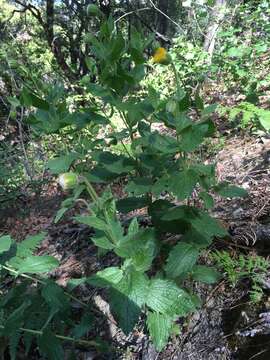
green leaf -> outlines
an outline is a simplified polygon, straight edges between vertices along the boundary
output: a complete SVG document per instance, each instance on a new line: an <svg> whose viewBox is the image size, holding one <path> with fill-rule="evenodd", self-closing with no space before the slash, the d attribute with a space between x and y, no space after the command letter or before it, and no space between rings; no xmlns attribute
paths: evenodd
<svg viewBox="0 0 270 360"><path fill-rule="evenodd" d="M152 189L153 182L151 178L136 178L131 181L128 184L125 188L125 192L126 191L129 193L133 193L134 196L138 196L143 195L149 192L151 192L151 187Z"/></svg>
<svg viewBox="0 0 270 360"><path fill-rule="evenodd" d="M148 197L127 197L127 198L119 200L116 202L117 210L120 212L125 214L129 212L134 210L143 208L148 206L150 201Z"/></svg>
<svg viewBox="0 0 270 360"><path fill-rule="evenodd" d="M198 266L194 266L192 273L192 277L195 281L199 281L208 284L213 284L220 280L222 276L215 268L201 265L196 265Z"/></svg>
<svg viewBox="0 0 270 360"><path fill-rule="evenodd" d="M61 343L51 331L49 328L46 328L41 336L38 337L38 345L40 352L50 360L63 360L65 357L63 349L61 345Z"/></svg>
<svg viewBox="0 0 270 360"><path fill-rule="evenodd" d="M46 302L49 306L50 307L53 314L59 311L62 312L69 308L69 300L65 294L63 289L58 285L54 282L50 281L48 281L46 285L43 288L41 293Z"/></svg>
<svg viewBox="0 0 270 360"><path fill-rule="evenodd" d="M206 239L211 239L215 236L223 237L227 235L227 231L222 227L217 220L211 217L205 212L193 207L181 206L177 206L168 210L168 212L164 215L163 215L162 219L167 220L175 220L179 219L184 220L189 223L196 232Z"/></svg>
<svg viewBox="0 0 270 360"><path fill-rule="evenodd" d="M17 265L17 269L19 273L31 273L31 274L48 272L56 268L59 264L58 260L51 256L45 255L43 256L30 256L25 259L21 260Z"/></svg>
<svg viewBox="0 0 270 360"><path fill-rule="evenodd" d="M20 101L25 107L33 106L39 109L47 111L49 110L50 106L46 101L40 98L33 93L30 92L24 87L20 95Z"/></svg>
<svg viewBox="0 0 270 360"><path fill-rule="evenodd" d="M87 334L92 327L93 329L94 320L95 320L92 314L87 312L83 315L83 316L79 324L75 326L75 327L72 331L74 338L78 339Z"/></svg>
<svg viewBox="0 0 270 360"><path fill-rule="evenodd" d="M12 334L9 339L9 351L11 360L16 360L17 356L17 350L22 334L23 333L19 330L18 330Z"/></svg>
<svg viewBox="0 0 270 360"><path fill-rule="evenodd" d="M174 278L181 276L187 273L192 269L196 262L199 255L198 249L191 243L187 243L181 242L174 247L170 252L165 268L166 272L169 277Z"/></svg>
<svg viewBox="0 0 270 360"><path fill-rule="evenodd" d="M99 230L104 231L108 230L108 226L104 221L100 219L95 216L76 216L75 219L77 221Z"/></svg>
<svg viewBox="0 0 270 360"><path fill-rule="evenodd" d="M123 276L123 272L120 268L116 267L110 267L98 272L93 276L87 279L87 283L94 286L103 287L109 287L117 284L122 280Z"/></svg>
<svg viewBox="0 0 270 360"><path fill-rule="evenodd" d="M61 220L61 219L63 216L69 209L68 207L63 207L58 210L54 219L54 223L56 223Z"/></svg>
<svg viewBox="0 0 270 360"><path fill-rule="evenodd" d="M41 242L42 241L43 241L46 235L45 231L40 233L32 236L28 236L25 240L18 244L17 245L17 252L16 256L20 257L24 257L31 256L33 252Z"/></svg>
<svg viewBox="0 0 270 360"><path fill-rule="evenodd" d="M98 233L98 231L96 231L96 236L92 236L91 239L91 240L97 247L108 250L112 250L115 246L106 236L105 237L102 231L102 234Z"/></svg>
<svg viewBox="0 0 270 360"><path fill-rule="evenodd" d="M12 240L10 236L9 235L5 235L0 237L0 254L1 254L9 250L11 246L12 242Z"/></svg>
<svg viewBox="0 0 270 360"><path fill-rule="evenodd" d="M200 96L198 91L196 91L195 98L195 103L197 110L204 110L204 104L202 98Z"/></svg>
<svg viewBox="0 0 270 360"><path fill-rule="evenodd" d="M78 154L72 153L70 154L52 159L48 161L47 166L49 170L50 170L52 174L59 174L67 172L74 161L79 158Z"/></svg>
<svg viewBox="0 0 270 360"><path fill-rule="evenodd" d="M200 192L199 194L199 198L203 200L205 208L208 209L210 209L214 207L214 200L212 196L206 192Z"/></svg>
<svg viewBox="0 0 270 360"><path fill-rule="evenodd" d="M193 125L188 127L184 129L180 132L181 136L181 149L184 151L189 152L193 151L203 142L204 138L211 136L214 132L215 130L212 121L208 120Z"/></svg>
<svg viewBox="0 0 270 360"><path fill-rule="evenodd" d="M6 321L4 326L5 326L4 330L5 336L9 336L12 334L16 333L19 327L23 325L25 316L25 311L31 304L31 303L30 299L25 299L23 303L12 312L8 317Z"/></svg>
<svg viewBox="0 0 270 360"><path fill-rule="evenodd" d="M190 196L192 192L198 181L198 177L195 171L191 169L185 169L185 170L178 173L179 174L172 175L168 185L170 190L177 196L179 200L183 200Z"/></svg>
<svg viewBox="0 0 270 360"><path fill-rule="evenodd" d="M20 105L20 101L15 97L7 96L7 99L10 104L13 108L19 107Z"/></svg>
<svg viewBox="0 0 270 360"><path fill-rule="evenodd" d="M213 238L214 236L223 237L227 235L228 235L227 231L223 228L217 220L211 217L206 213L202 212L200 212L198 216L191 220L191 223L194 229L204 237L207 238Z"/></svg>
<svg viewBox="0 0 270 360"><path fill-rule="evenodd" d="M117 319L121 328L125 334L129 334L133 329L139 318L141 312L141 308L144 303L147 296L148 290L148 280L144 274L137 272L133 271L128 274L114 287L110 291L110 302L111 308Z"/></svg>
<svg viewBox="0 0 270 360"><path fill-rule="evenodd" d="M130 237L134 236L138 233L139 229L139 226L137 218L133 218L128 228L128 237Z"/></svg>
<svg viewBox="0 0 270 360"><path fill-rule="evenodd" d="M142 229L132 236L128 236L124 238L120 241L118 245L115 249L115 253L119 256L126 258L131 259L133 265L137 271L146 271L150 268L156 252L157 250L157 242L155 236L155 231L152 229Z"/></svg>
<svg viewBox="0 0 270 360"><path fill-rule="evenodd" d="M156 312L148 312L147 319L147 326L151 337L155 347L157 351L161 351L165 346L168 342L169 337L171 333L173 325L173 317L165 314L161 314Z"/></svg>
<svg viewBox="0 0 270 360"><path fill-rule="evenodd" d="M103 13L102 12L97 5L93 4L89 4L87 7L87 15L92 16L103 16Z"/></svg>
<svg viewBox="0 0 270 360"><path fill-rule="evenodd" d="M190 296L184 290L179 288L174 282L168 280L158 279L152 279L149 288L146 300L146 303L153 311L168 315L177 315L182 316L186 315L190 311L194 310L195 306Z"/></svg>
<svg viewBox="0 0 270 360"><path fill-rule="evenodd" d="M225 197L244 197L248 196L248 192L244 189L230 184L226 182L223 182L214 187L215 192L219 194L220 196Z"/></svg>
<svg viewBox="0 0 270 360"><path fill-rule="evenodd" d="M216 104L212 104L204 108L201 115L206 117L207 116L216 111L218 105Z"/></svg>

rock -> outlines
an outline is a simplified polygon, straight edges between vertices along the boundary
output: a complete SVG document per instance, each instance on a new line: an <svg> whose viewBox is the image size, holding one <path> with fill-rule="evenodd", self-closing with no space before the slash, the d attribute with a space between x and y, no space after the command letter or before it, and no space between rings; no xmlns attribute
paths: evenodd
<svg viewBox="0 0 270 360"><path fill-rule="evenodd" d="M245 212L244 211L241 207L237 209L232 213L232 214L234 218L238 218L242 216L241 215Z"/></svg>

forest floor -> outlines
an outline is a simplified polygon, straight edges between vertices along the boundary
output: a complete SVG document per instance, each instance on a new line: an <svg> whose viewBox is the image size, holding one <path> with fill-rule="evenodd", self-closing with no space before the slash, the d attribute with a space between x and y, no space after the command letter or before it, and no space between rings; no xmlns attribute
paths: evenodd
<svg viewBox="0 0 270 360"><path fill-rule="evenodd" d="M229 359L259 360L270 358L270 326L262 321L260 314L270 311L270 286L264 290L262 300L256 305L251 303L248 295L250 287L249 281L240 281L234 288L225 277L219 284L211 286L195 283L193 291L201 297L203 305L200 310L183 323L181 334L173 337L164 351L159 354L155 351L144 331L142 322L130 336L125 337L118 327L102 294L85 285L80 286L77 290L81 300L87 303L93 301L100 312L98 326L89 333L89 338L97 335L113 344L115 351L105 359L146 360L204 360L213 359L218 360ZM246 133L221 129L223 140L221 145L219 137L212 145L212 149L203 155L206 162L216 162L218 180L226 180L245 188L249 194L247 198L226 199L216 198L216 204L211 213L222 222L229 232L230 238L223 240L215 240L210 250L225 249L233 255L238 253L268 257L270 252L270 139L266 137L251 136ZM117 265L117 259L110 253L103 257L98 257L95 246L90 241L92 230L70 220L69 213L60 223L54 224L54 217L63 197L56 184L50 183L38 197L34 196L23 200L17 207L0 213L0 233L8 233L18 241L29 235L45 230L48 234L39 249L38 254L46 253L54 256L60 260L61 266L51 275L64 287L70 278L77 278L90 275L107 266ZM87 360L104 358L94 351L79 349L77 358ZM201 258L201 263L209 263L208 251ZM116 184L114 191L122 196L121 185ZM253 337L243 335L253 333L255 328L259 332Z"/></svg>

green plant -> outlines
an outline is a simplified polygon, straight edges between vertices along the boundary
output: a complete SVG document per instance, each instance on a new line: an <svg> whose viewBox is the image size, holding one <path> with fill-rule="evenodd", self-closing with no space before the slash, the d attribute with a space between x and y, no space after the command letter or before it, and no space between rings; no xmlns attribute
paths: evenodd
<svg viewBox="0 0 270 360"><path fill-rule="evenodd" d="M238 122L240 127L244 129L248 127L254 128L257 130L261 129L264 131L269 132L270 128L270 111L259 107L251 103L247 102L243 102L238 105L232 108L226 107L222 107L220 110L221 114L226 113L228 114L228 118L230 122Z"/></svg>
<svg viewBox="0 0 270 360"><path fill-rule="evenodd" d="M240 5L235 17L233 21L228 21L228 23L223 25L223 30L219 32L218 37L219 46L214 54L213 61L213 74L217 72L229 91L233 93L237 90L246 95L248 101L257 104L259 95L263 94L263 89L265 86L269 87L269 79L268 72L264 72L269 66L269 58L268 51L270 42L269 31L269 27L270 11L269 2L264 0L255 5L251 2Z"/></svg>
<svg viewBox="0 0 270 360"><path fill-rule="evenodd" d="M2 339L2 352L9 348L10 358L16 360L18 348L24 351L24 355L27 357L33 345L38 345L39 354L51 360L64 358L64 353L61 342L77 343L85 346L100 347L99 341L81 339L91 328L93 324L93 316L91 312L91 308L77 299L70 293L65 291L46 275L50 271L56 268L59 263L55 258L47 255L36 256L32 254L35 249L44 238L45 233L27 237L24 241L18 244L7 235L0 237L0 258L1 280L9 278L9 285L5 287L4 282L1 288L0 311L1 315L0 326L0 335ZM76 301L83 305L83 312L75 314L71 306L71 301Z"/></svg>
<svg viewBox="0 0 270 360"><path fill-rule="evenodd" d="M173 40L173 45L170 50L169 53L172 59L178 74L180 84L182 89L189 93L194 93L199 86L202 85L206 78L209 70L209 66L207 63L207 55L199 46L193 45L192 41L188 41L183 37L178 37ZM143 88L153 87L157 91L163 96L167 97L175 91L174 71L161 65L153 67L142 82Z"/></svg>
<svg viewBox="0 0 270 360"><path fill-rule="evenodd" d="M236 286L239 281L245 278L250 279L251 283L251 288L249 292L250 296L250 300L255 303L261 301L263 294L263 281L268 273L270 265L270 262L266 259L260 256L254 255L241 255L233 257L226 251L217 251L212 254L213 261L214 260L219 268L223 269L228 279L232 286Z"/></svg>
<svg viewBox="0 0 270 360"><path fill-rule="evenodd" d="M166 57L167 68L173 73L173 90L166 97L150 86L142 99L140 83L146 77L144 50L152 41L145 40L134 28L128 40L116 27L111 18L103 22L97 35L89 34L85 37L88 46L96 61L94 65L97 82L92 84L88 75L82 81L89 94L90 105L80 110L70 111L62 95L41 97L25 87L20 97L20 104L31 109L27 122L31 124L36 133L45 134L64 132L72 133L85 127L92 122L103 129L110 125L113 117L118 116L123 124L122 129L113 128L112 132L103 131L104 137L95 141L85 154L68 153L48 163L54 174L72 170L72 174L61 175L60 181L64 188L74 187L73 192L64 202L56 217L57 221L76 202L81 201L90 215L76 216L75 220L96 229L92 241L103 252L112 251L119 260L119 266L108 267L89 278L82 280L93 286L107 289L109 303L119 325L126 334L132 331L142 313L147 316L146 324L157 350L162 350L174 328L175 319L196 310L200 302L189 286L191 279L211 283L220 279L215 269L196 265L201 250L209 246L214 238L226 236L227 232L216 219L209 216L206 210L214 206L213 192L225 197L246 196L245 191L227 183L216 183L214 166L198 163L194 155L206 138L213 136L215 129L210 117L216 108L215 104L206 107L196 91L193 96L182 88L177 67L164 48L161 53ZM121 224L118 214L123 214L146 207L154 227L146 229L140 228L138 220L134 218L127 227ZM107 186L121 178L126 178L126 198L115 201L109 189L98 196L94 184L101 183ZM199 209L191 205L196 193L202 205ZM176 234L176 242L166 242L166 233ZM196 110L199 120L195 121L188 115L191 108ZM159 133L156 126L160 126L166 131ZM122 152L113 150L120 144ZM168 195L166 200L162 196L165 191Z"/></svg>

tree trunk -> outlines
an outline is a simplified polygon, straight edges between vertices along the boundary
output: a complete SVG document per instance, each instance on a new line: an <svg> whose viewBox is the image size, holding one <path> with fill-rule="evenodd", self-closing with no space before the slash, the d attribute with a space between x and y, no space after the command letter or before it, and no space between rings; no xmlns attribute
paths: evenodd
<svg viewBox="0 0 270 360"><path fill-rule="evenodd" d="M157 24L157 31L162 34L166 36L168 28L168 20L165 16L160 13L158 13ZM159 0L157 6L163 13L168 14L169 5L169 1L167 0Z"/></svg>
<svg viewBox="0 0 270 360"><path fill-rule="evenodd" d="M209 29L205 37L204 44L204 50L208 52L209 56L208 60L210 64L211 62L214 51L216 39L222 20L224 19L226 6L227 4L227 0L216 0L212 11Z"/></svg>

